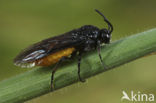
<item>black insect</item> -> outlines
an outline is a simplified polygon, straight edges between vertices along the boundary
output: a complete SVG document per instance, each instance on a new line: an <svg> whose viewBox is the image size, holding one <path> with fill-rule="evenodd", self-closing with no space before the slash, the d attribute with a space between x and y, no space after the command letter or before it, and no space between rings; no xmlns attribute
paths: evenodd
<svg viewBox="0 0 156 103"><path fill-rule="evenodd" d="M111 35L113 28L112 24L110 23L102 13L97 10L94 10L98 13L104 18L104 20L108 25L108 29L104 28L100 29L94 26L90 25L86 25L68 32L61 35L46 39L32 45L21 52L14 60L15 65L17 65L23 67L43 66L49 66L53 64L56 64L52 71L51 82L51 87L53 90L53 84L54 74L57 69L59 64L63 61L75 55L78 55L78 76L80 81L84 82L80 75L80 67L81 57L84 52L87 52L97 48L99 56L101 62L103 63L100 52L101 44L105 43L106 44L110 43Z"/></svg>

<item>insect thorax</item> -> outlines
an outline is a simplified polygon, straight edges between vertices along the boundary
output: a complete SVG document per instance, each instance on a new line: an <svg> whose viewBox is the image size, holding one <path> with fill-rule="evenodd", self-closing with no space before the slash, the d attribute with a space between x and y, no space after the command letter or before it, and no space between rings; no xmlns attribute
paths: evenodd
<svg viewBox="0 0 156 103"><path fill-rule="evenodd" d="M96 48L97 41L99 36L99 28L96 27L91 25L84 25L86 26L82 26L82 27L78 29L79 35L80 35L79 38L83 40L81 41L84 41L82 45L80 46L82 47L84 51L89 51Z"/></svg>

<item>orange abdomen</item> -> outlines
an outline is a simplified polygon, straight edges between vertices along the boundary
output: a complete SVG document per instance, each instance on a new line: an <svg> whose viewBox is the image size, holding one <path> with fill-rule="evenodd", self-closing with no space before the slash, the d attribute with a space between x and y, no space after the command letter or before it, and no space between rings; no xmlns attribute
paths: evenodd
<svg viewBox="0 0 156 103"><path fill-rule="evenodd" d="M50 55L40 59L36 61L35 62L36 65L39 66L49 66L58 62L62 57L66 57L72 54L73 52L74 50L75 52L75 48L73 47L71 48L67 48L59 51L55 53L53 53Z"/></svg>

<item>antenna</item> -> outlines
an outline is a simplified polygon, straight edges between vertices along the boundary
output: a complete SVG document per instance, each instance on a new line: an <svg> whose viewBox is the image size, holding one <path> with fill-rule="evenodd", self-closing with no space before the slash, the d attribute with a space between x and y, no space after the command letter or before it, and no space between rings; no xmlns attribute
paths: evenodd
<svg viewBox="0 0 156 103"><path fill-rule="evenodd" d="M105 22L108 24L108 29L110 32L110 34L113 30L113 26L112 25L107 19L99 10L95 9L95 11L103 17Z"/></svg>

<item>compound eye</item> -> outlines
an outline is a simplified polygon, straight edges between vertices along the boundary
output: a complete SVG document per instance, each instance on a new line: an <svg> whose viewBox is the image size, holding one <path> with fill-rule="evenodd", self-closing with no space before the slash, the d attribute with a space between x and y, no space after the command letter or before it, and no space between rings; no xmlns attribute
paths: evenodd
<svg viewBox="0 0 156 103"><path fill-rule="evenodd" d="M103 34L101 35L102 37L102 42L108 44L110 41L110 35L108 34Z"/></svg>
<svg viewBox="0 0 156 103"><path fill-rule="evenodd" d="M109 38L110 38L109 34L106 34L106 37Z"/></svg>

